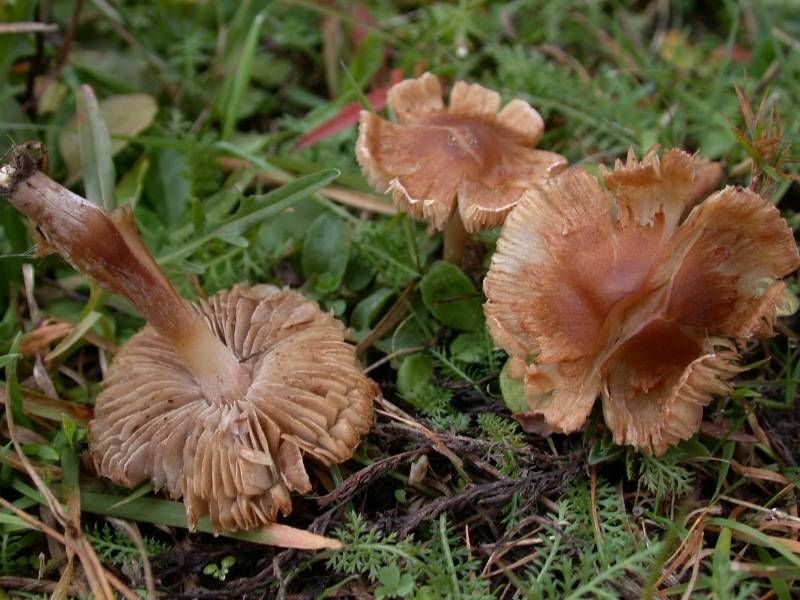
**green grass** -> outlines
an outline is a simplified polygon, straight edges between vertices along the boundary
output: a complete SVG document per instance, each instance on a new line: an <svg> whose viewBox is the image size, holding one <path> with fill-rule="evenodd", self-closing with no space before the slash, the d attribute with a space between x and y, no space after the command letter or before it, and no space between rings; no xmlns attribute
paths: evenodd
<svg viewBox="0 0 800 600"><path fill-rule="evenodd" d="M144 560L130 535L103 520L108 513L134 520L139 510L153 511L137 520L156 586L171 597L237 597L247 593L432 598L678 598L688 589L707 598L794 597L798 571L797 504L800 482L797 317L783 319L777 338L749 346L735 393L710 405L703 420L716 425L656 459L613 445L597 411L583 433L544 438L523 433L504 405L499 375L506 356L493 348L482 318L480 284L497 237L496 231L479 236L485 252L465 274L441 267L441 238L406 218L367 215L328 199L322 189L332 182L354 192L369 192L353 156L356 130L352 126L298 152L298 139L389 80L391 68L409 76L428 69L448 81L467 79L527 100L541 112L549 127L540 145L592 170L634 150L678 146L726 164L730 184L747 184L749 148L733 129L747 130L736 92L737 86L757 109L762 101L781 112L784 144L796 153L800 136L800 12L795 0L632 2L583 0L547 1L363 2L292 1L96 2L0 2L0 23L43 19L60 27L56 34L0 34L0 155L14 144L37 139L50 149L51 176L106 207L132 205L143 239L182 294L212 293L242 280L296 286L350 326L352 342L373 341L360 356L386 397L435 434L449 454L418 429L381 415L352 460L327 475L312 471L315 496L295 499L295 512L284 522L346 541L345 551L294 552L202 533L188 535L175 508L146 487L134 493L99 481L82 457L90 409L110 354L144 323L128 305L90 285L56 257L35 257L27 226L11 206L0 204L0 366L23 451L55 492L79 483L87 498L80 522L102 562L141 595L146 588ZM6 509L0 513L0 593L19 594L7 575L58 582L65 564L43 535ZM45 499L18 462L5 425L0 430L0 496L39 519ZM48 360L21 352L19 343L47 317L83 323L83 331ZM795 228L800 227L800 187L786 178L768 179L767 193ZM141 100L102 120L84 85L100 100L131 94L151 95L159 111L150 119ZM390 311L401 316L375 340L369 335ZM77 148L91 158L83 179L74 170ZM256 168L226 168L224 158L249 159ZM370 473L353 488L347 478L362 468ZM111 134L113 162L104 146L103 122ZM26 288L23 263L35 270ZM263 173L289 183L278 189Z"/></svg>

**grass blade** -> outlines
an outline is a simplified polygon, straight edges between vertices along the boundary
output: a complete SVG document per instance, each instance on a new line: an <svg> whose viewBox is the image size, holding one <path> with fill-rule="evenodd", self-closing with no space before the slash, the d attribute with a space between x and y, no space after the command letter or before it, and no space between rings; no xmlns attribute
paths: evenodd
<svg viewBox="0 0 800 600"><path fill-rule="evenodd" d="M89 331L100 318L102 315L95 311L91 311L78 322L72 330L70 334L61 341L45 358L46 361L51 361L65 352L81 339L87 331Z"/></svg>
<svg viewBox="0 0 800 600"><path fill-rule="evenodd" d="M111 139L106 125L100 112L96 96L89 85L82 85L76 97L78 121L78 133L84 180L87 199L100 206L110 213L115 207L115 173L111 148Z"/></svg>
<svg viewBox="0 0 800 600"><path fill-rule="evenodd" d="M729 519L721 518L710 518L707 523L712 526L717 526L739 532L746 538L748 542L767 547L773 550L785 558L793 565L800 567L800 559L794 552L771 536L767 535L756 529L747 525Z"/></svg>
<svg viewBox="0 0 800 600"><path fill-rule="evenodd" d="M137 498L120 504L120 498L116 495L82 491L81 498L83 509L87 512L130 520L184 528L188 527L183 503L155 498ZM336 549L341 547L341 543L335 540L280 524L275 523L253 530L221 533L226 537L262 544L303 549ZM203 517L197 524L197 531L214 533L208 517Z"/></svg>
<svg viewBox="0 0 800 600"><path fill-rule="evenodd" d="M163 265L186 257L212 240L223 237L231 233L238 233L247 228L279 214L287 208L323 188L339 176L340 172L335 169L329 169L316 174L299 178L284 186L266 194L256 197L255 202L257 208L245 214L236 215L211 231L192 240L168 254L159 258L158 262Z"/></svg>
<svg viewBox="0 0 800 600"><path fill-rule="evenodd" d="M252 75L253 60L258 47L258 42L265 19L265 11L262 11L254 20L249 30L239 59L225 113L222 134L222 139L230 139L237 121L240 108Z"/></svg>

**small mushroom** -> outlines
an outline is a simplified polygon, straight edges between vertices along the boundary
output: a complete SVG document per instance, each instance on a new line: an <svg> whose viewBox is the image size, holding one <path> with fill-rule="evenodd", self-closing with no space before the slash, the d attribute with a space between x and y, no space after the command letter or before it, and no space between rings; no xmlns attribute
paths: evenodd
<svg viewBox="0 0 800 600"><path fill-rule="evenodd" d="M90 424L90 455L98 472L123 486L134 486L148 480L174 498L183 497L191 528L207 513L215 530L254 528L291 512L290 491L307 492L312 488L302 460L305 454L327 465L348 459L372 423L372 401L380 394L378 386L364 375L356 360L354 347L345 342L345 326L300 294L266 285L236 286L194 306L181 298L142 244L129 209L116 210L110 215L66 189L38 170L30 154L20 149L0 171L0 193L33 221L43 239L72 265L131 301L150 323L128 341L116 355L95 404L95 418Z"/></svg>
<svg viewBox="0 0 800 600"><path fill-rule="evenodd" d="M388 102L398 121L389 122L368 111L362 111L356 150L357 159L370 184L379 191L391 193L396 205L414 218L427 220L439 230L444 230L445 260L459 262L468 234L501 225L526 189L563 170L568 163L562 155L533 148L544 134L544 123L539 113L523 100L513 99L500 110L501 99L499 94L480 85L459 81L453 86L447 108L443 103L441 84L436 76L426 73L420 77L400 82L388 91Z"/></svg>
<svg viewBox="0 0 800 600"><path fill-rule="evenodd" d="M787 302L783 277L800 267L800 259L791 229L774 206L748 189L725 187L695 207L681 223L681 216L691 200L695 168L692 157L681 150L669 150L661 159L652 152L639 162L632 153L602 177L607 193L585 170L573 168L528 194L508 217L484 285L486 296L485 313L495 342L511 356L510 375L522 380L530 411L522 415L527 422L539 418L557 432L573 432L583 425L597 397L602 396L603 416L616 442L659 453L698 431L704 408L714 396L730 393L729 379L739 372L737 347L752 337L772 335L777 312Z"/></svg>

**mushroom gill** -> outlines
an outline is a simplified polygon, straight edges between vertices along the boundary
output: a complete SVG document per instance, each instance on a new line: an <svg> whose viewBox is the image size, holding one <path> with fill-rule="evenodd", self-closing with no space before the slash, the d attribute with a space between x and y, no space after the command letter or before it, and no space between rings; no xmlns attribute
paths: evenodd
<svg viewBox="0 0 800 600"><path fill-rule="evenodd" d="M286 515L292 508L289 492L310 492L311 485L301 458L306 454L327 465L347 460L371 425L372 399L378 395L377 386L359 370L352 347L344 342L344 325L298 293L266 285L240 286L218 293L194 308L207 327L231 350L252 380L244 396L231 402L209 401L167 341L148 326L136 335L119 351L105 380L90 427L91 455L97 470L119 484L131 487L151 478L156 489L163 489L173 498L183 497L191 526L206 513L218 529L248 529L276 519L278 511Z"/></svg>
<svg viewBox="0 0 800 600"><path fill-rule="evenodd" d="M683 221L680 217L691 202L696 163L682 150L670 150L660 158L651 152L640 162L630 153L626 164L618 161L613 171L603 173L604 192L596 179L581 169L570 169L527 194L509 216L484 283L486 316L495 341L512 357L512 373L522 380L530 411L521 415L528 423L538 417L556 431L571 432L583 425L598 395L602 397L603 414L616 443L629 444L657 454L698 431L703 408L715 396L730 392L729 379L739 372L737 348L752 337L770 335L778 311L786 301L781 278L800 267L800 258L791 230L775 207L752 191L728 186L697 205Z"/></svg>
<svg viewBox="0 0 800 600"><path fill-rule="evenodd" d="M279 512L285 515L292 510L290 491L307 492L312 488L302 460L305 454L326 465L348 460L372 422L372 402L380 393L378 386L364 375L356 360L354 347L345 342L345 326L298 293L265 285L238 285L195 305L183 301L142 244L129 210L118 210L108 215L39 172L31 156L21 148L0 171L0 193L31 220L48 245L74 266L134 303L150 324L131 338L115 356L95 405L95 418L90 424L90 454L98 473L124 486L134 486L148 480L174 498L183 497L191 529L207 513L215 530L252 528L275 520Z"/></svg>
<svg viewBox="0 0 800 600"><path fill-rule="evenodd" d="M368 111L362 111L356 153L358 161L370 184L379 191L391 193L396 205L414 218L427 220L440 230L445 230L445 254L459 254L466 234L501 225L527 188L564 169L568 163L562 155L533 148L543 136L544 123L539 113L523 100L514 99L502 108L499 94L480 85L458 81L453 86L447 107L443 104L441 84L436 76L426 73L420 77L399 82L388 91L388 103L398 122L389 122ZM452 239L455 247L451 250L447 245Z"/></svg>

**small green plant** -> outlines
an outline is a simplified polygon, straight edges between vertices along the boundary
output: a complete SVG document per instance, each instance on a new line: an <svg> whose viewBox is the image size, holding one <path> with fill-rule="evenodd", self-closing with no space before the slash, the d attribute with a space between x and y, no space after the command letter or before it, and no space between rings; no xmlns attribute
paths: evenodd
<svg viewBox="0 0 800 600"><path fill-rule="evenodd" d="M686 460L686 454L678 448L672 448L660 456L654 456L643 453L635 452L630 447L627 451L627 470L629 479L635 479L638 473L638 484L657 498L679 497L686 495L691 489L694 482L694 475L680 462Z"/></svg>
<svg viewBox="0 0 800 600"><path fill-rule="evenodd" d="M490 591L491 581L476 576L481 562L471 558L460 534L450 531L444 513L428 532L428 536L416 540L411 536L399 541L396 533L385 534L376 528L368 526L362 515L351 511L346 526L336 530L335 536L345 544L344 548L332 553L326 564L331 569L342 575L364 575L372 584L379 584L375 591L376 598L406 597L418 600L448 597L476 600L488 600L493 597Z"/></svg>
<svg viewBox="0 0 800 600"><path fill-rule="evenodd" d="M215 563L208 563L203 569L203 574L212 576L220 581L225 581L230 569L236 563L236 559L234 556L228 555L221 560L219 564Z"/></svg>
<svg viewBox="0 0 800 600"><path fill-rule="evenodd" d="M378 580L381 584L375 591L375 596L376 600L380 600L397 597L404 598L408 596L413 592L414 584L414 578L409 574L401 572L397 564L395 563L382 568L378 571Z"/></svg>
<svg viewBox="0 0 800 600"><path fill-rule="evenodd" d="M122 566L129 563L140 561L141 557L140 551L132 539L122 530L114 529L107 522L101 527L96 526L92 529L87 530L86 534L101 561L110 563L116 566ZM149 536L143 536L144 546L149 558L157 556L167 551L170 545Z"/></svg>

